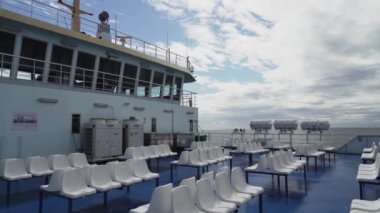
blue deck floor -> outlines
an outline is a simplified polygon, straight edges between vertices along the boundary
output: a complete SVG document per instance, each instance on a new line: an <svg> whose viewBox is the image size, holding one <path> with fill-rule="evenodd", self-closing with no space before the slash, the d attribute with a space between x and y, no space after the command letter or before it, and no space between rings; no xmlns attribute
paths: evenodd
<svg viewBox="0 0 380 213"><path fill-rule="evenodd" d="M287 202L285 198L284 183L282 179L280 192L276 188L277 180L272 180L271 176L250 174L250 184L263 186L265 190L264 201L264 212L278 212L285 213L289 212L306 213L321 212L326 213L330 212L332 213L349 212L349 207L352 199L359 197L359 189L357 181L355 179L358 166L360 162L360 156L352 155L337 155L336 161L326 162L326 167L319 167L317 172L314 171L313 164L311 161L308 176L307 192L305 192L302 172L289 176L289 198ZM74 201L73 207L75 212L86 212L90 213L105 212L128 212L130 209L149 202L151 194L155 186L154 181L151 181L132 186L129 193L125 190L114 190L109 193L109 204L107 208L103 207L102 202L103 198L101 194L98 194ZM7 207L5 204L5 182L1 182L0 187L0 212L38 212L38 187L43 183L43 179L34 179L12 184L12 191L11 204ZM67 201L61 198L50 196L44 202L44 212L67 212ZM165 184L170 182L170 177L169 160L161 161L160 184ZM181 179L195 175L196 169L179 168L174 174L177 183ZM247 204L240 207L239 212L258 212L258 199L253 199ZM372 200L377 198L380 194L380 187L367 186L365 194L366 199ZM245 156L234 157L234 166L246 167L248 160ZM216 170L217 166L210 168ZM155 170L153 162L152 169Z"/></svg>

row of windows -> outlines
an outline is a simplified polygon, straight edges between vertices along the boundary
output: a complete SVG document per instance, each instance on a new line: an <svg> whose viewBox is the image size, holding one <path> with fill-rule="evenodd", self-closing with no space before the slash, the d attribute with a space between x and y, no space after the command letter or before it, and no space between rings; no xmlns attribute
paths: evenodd
<svg viewBox="0 0 380 213"><path fill-rule="evenodd" d="M94 70L96 66L96 56L91 54L79 51L76 60L75 72L73 79L72 86L82 88L101 90L116 93L120 91L123 94L142 96L159 97L170 99L179 100L182 87L182 78L181 78L144 68L138 69L138 65L124 64L124 69L122 70L122 62L100 57L98 67L98 73L96 77L96 82L93 82L94 76ZM48 46L46 42L39 41L31 38L23 37L22 39L19 65L17 71L16 78L26 80L41 81L68 86L70 85L71 66L73 59L74 51L68 48L56 45L52 46L51 54L48 53ZM10 77L10 73L12 62L14 50L16 37L14 34L0 31L0 53L10 54L8 55L1 54L0 63L0 77ZM45 61L49 61L48 76L44 78ZM120 89L119 86L119 79L122 72L122 79ZM51 55L51 59L47 59L46 55Z"/></svg>

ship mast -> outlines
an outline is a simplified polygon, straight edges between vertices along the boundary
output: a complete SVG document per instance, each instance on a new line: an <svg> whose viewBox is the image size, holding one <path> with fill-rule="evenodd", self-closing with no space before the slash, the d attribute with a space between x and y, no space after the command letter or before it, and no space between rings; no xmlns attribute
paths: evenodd
<svg viewBox="0 0 380 213"><path fill-rule="evenodd" d="M80 14L92 15L94 14L81 10L80 9L80 0L73 0L73 5L68 4L64 2L62 1L64 0L58 0L58 2L66 7L70 10L71 10L72 14L71 28L73 31L80 32Z"/></svg>

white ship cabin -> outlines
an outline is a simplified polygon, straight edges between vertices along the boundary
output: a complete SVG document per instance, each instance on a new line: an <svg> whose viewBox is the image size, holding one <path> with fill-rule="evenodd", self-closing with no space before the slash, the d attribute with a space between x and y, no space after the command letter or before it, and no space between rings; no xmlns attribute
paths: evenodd
<svg viewBox="0 0 380 213"><path fill-rule="evenodd" d="M80 18L80 31L74 31L70 25L74 16L69 10L61 10L37 1L2 0L0 4L0 126L0 158L23 157L34 155L46 155L56 153L70 153L81 149L86 125L93 118L117 119L121 124L125 119L134 120L144 128L145 143L168 143L174 147L176 137L191 140L198 123L198 112L195 93L183 89L184 84L194 82L193 69L188 58L116 30L103 22L89 21L84 14Z"/></svg>

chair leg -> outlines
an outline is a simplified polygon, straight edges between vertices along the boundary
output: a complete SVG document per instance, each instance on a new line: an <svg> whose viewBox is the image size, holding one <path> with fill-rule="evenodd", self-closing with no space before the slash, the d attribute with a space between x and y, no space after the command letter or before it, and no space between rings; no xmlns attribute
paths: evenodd
<svg viewBox="0 0 380 213"><path fill-rule="evenodd" d="M363 195L363 185L360 181L359 183L359 188L360 194L360 198L362 201L364 196Z"/></svg>
<svg viewBox="0 0 380 213"><path fill-rule="evenodd" d="M245 172L246 180L247 183L249 183L248 172Z"/></svg>
<svg viewBox="0 0 380 213"><path fill-rule="evenodd" d="M6 190L6 204L9 205L10 201L10 192L11 182L7 180L6 183L7 183Z"/></svg>
<svg viewBox="0 0 380 213"><path fill-rule="evenodd" d="M260 194L259 197L259 213L262 213L263 211L263 201L262 194Z"/></svg>
<svg viewBox="0 0 380 213"><path fill-rule="evenodd" d="M43 211L43 203L44 195L43 190L40 190L39 197L39 213L42 213Z"/></svg>
<svg viewBox="0 0 380 213"><path fill-rule="evenodd" d="M317 157L315 157L315 171L317 171Z"/></svg>
<svg viewBox="0 0 380 213"><path fill-rule="evenodd" d="M46 175L44 181L45 185L47 185L49 181L49 175Z"/></svg>
<svg viewBox="0 0 380 213"><path fill-rule="evenodd" d="M159 184L159 178L156 178L156 188Z"/></svg>
<svg viewBox="0 0 380 213"><path fill-rule="evenodd" d="M156 163L157 171L159 174L160 170L159 158L156 158Z"/></svg>
<svg viewBox="0 0 380 213"><path fill-rule="evenodd" d="M173 164L171 164L170 167L170 179L172 183L173 181Z"/></svg>
<svg viewBox="0 0 380 213"><path fill-rule="evenodd" d="M200 177L200 167L198 165L197 170L197 179L201 178Z"/></svg>
<svg viewBox="0 0 380 213"><path fill-rule="evenodd" d="M277 175L278 190L279 189L280 191L280 175Z"/></svg>
<svg viewBox="0 0 380 213"><path fill-rule="evenodd" d="M288 200L288 177L289 176L285 175L285 186L286 196L286 200Z"/></svg>
<svg viewBox="0 0 380 213"><path fill-rule="evenodd" d="M103 205L106 207L108 204L108 194L106 190L103 194Z"/></svg>
<svg viewBox="0 0 380 213"><path fill-rule="evenodd" d="M72 213L73 207L73 199L68 199L68 213Z"/></svg>

